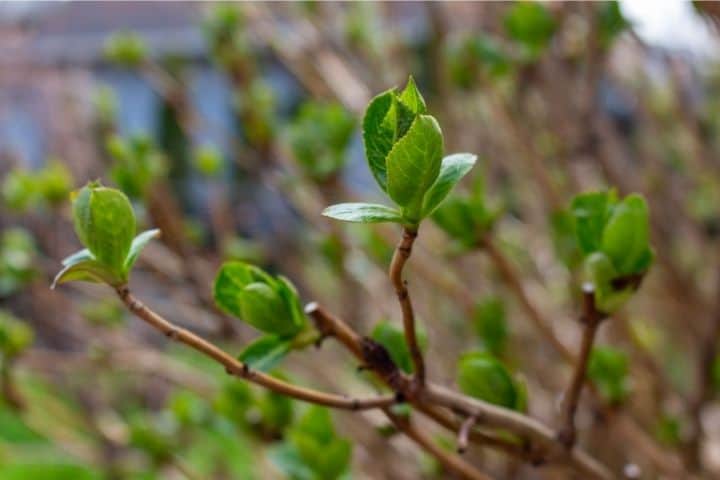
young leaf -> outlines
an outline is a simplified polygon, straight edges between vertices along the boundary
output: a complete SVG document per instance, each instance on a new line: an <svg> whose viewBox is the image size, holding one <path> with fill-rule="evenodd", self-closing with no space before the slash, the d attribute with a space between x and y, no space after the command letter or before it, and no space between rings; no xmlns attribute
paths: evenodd
<svg viewBox="0 0 720 480"><path fill-rule="evenodd" d="M537 2L529 1L518 1L510 9L504 20L504 26L507 33L510 37L524 45L533 53L539 52L550 40L556 29L556 23L546 6Z"/></svg>
<svg viewBox="0 0 720 480"><path fill-rule="evenodd" d="M252 266L242 262L233 261L224 263L221 267L216 276L213 286L213 294L216 304L225 312L233 316L238 317L242 316L239 293L246 285L261 279L253 270Z"/></svg>
<svg viewBox="0 0 720 480"><path fill-rule="evenodd" d="M473 315L473 322L476 333L482 341L484 346L492 353L497 355L503 352L507 339L508 331L506 318L505 307L501 299L497 297L488 297L478 304Z"/></svg>
<svg viewBox="0 0 720 480"><path fill-rule="evenodd" d="M149 241L160 236L160 229L151 229L143 232L135 237L132 242L130 248L128 255L125 261L125 270L130 271L142 251Z"/></svg>
<svg viewBox="0 0 720 480"><path fill-rule="evenodd" d="M649 225L647 204L642 196L635 194L627 196L622 202L615 206L602 235L602 251L608 255L621 276L639 272L635 269L645 266L648 262L649 240Z"/></svg>
<svg viewBox="0 0 720 480"><path fill-rule="evenodd" d="M388 194L399 206L403 207L403 213L409 221L416 222L420 220L423 196L438 177L442 160L443 144L443 137L439 126L433 117L426 115L419 115L415 120L405 136L394 145L387 157L387 180Z"/></svg>
<svg viewBox="0 0 720 480"><path fill-rule="evenodd" d="M604 227L605 227L614 198L607 192L593 192L577 195L573 200L571 206L571 211L575 220L576 232L578 243L583 253L588 254L599 250Z"/></svg>
<svg viewBox="0 0 720 480"><path fill-rule="evenodd" d="M413 77L409 76L406 87L401 94L399 98L405 105L411 109L414 114L426 114L426 104L422 96L417 87Z"/></svg>
<svg viewBox="0 0 720 480"><path fill-rule="evenodd" d="M331 206L322 211L322 215L339 220L351 222L364 223L371 223L390 222L401 223L403 219L401 213L397 210L391 207L377 204L361 203L344 203Z"/></svg>
<svg viewBox="0 0 720 480"><path fill-rule="evenodd" d="M381 189L387 192L387 177L386 158L392 148L395 135L395 126L384 121L393 104L395 94L394 90L388 90L372 99L366 111L363 121L363 138L367 160L371 171Z"/></svg>
<svg viewBox="0 0 720 480"><path fill-rule="evenodd" d="M238 359L252 368L264 372L272 370L286 355L291 349L292 343L292 339L284 338L271 334L265 335L251 342L239 355Z"/></svg>
<svg viewBox="0 0 720 480"><path fill-rule="evenodd" d="M78 259L64 267L55 277L51 285L52 290L58 285L72 281L84 281L94 283L106 283L114 286L124 284L124 279L120 277L114 272L110 271L106 266L93 259Z"/></svg>
<svg viewBox="0 0 720 480"><path fill-rule="evenodd" d="M214 298L218 306L226 312L241 319L261 331L286 338L294 336L301 331L305 323L305 318L301 312L297 294L288 281L283 278L275 279L256 267L240 262L227 262L221 268L216 277L213 289Z"/></svg>
<svg viewBox="0 0 720 480"><path fill-rule="evenodd" d="M264 283L257 282L247 285L240 293L240 301L243 320L263 332L283 336L291 336L299 330L290 317L290 313L282 297L270 286Z"/></svg>
<svg viewBox="0 0 720 480"><path fill-rule="evenodd" d="M119 280L126 280L127 275L124 267L136 229L134 212L127 197L121 191L101 186L97 183L90 183L79 191L73 202L73 214L75 229L80 240L90 251L98 262L115 274Z"/></svg>
<svg viewBox="0 0 720 480"><path fill-rule="evenodd" d="M509 408L516 408L518 404L518 394L514 380L503 364L489 354L481 352L472 352L462 356L458 364L458 385L464 393L491 403Z"/></svg>
<svg viewBox="0 0 720 480"><path fill-rule="evenodd" d="M425 195L423 200L422 217L430 216L450 192L457 183L469 172L476 162L477 158L475 155L467 153L460 153L447 156L442 159L439 175Z"/></svg>
<svg viewBox="0 0 720 480"><path fill-rule="evenodd" d="M588 365L588 376L598 387L602 395L610 402L616 404L621 402L626 398L629 393L628 379L629 367L629 362L627 356L623 351L610 347L604 347L600 346L594 348L591 354Z"/></svg>

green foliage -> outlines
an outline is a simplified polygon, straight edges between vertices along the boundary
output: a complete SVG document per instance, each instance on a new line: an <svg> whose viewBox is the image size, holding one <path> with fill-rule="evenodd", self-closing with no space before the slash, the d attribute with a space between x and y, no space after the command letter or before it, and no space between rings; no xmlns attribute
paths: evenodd
<svg viewBox="0 0 720 480"><path fill-rule="evenodd" d="M490 80L501 77L510 70L510 60L499 44L489 36L481 34L468 34L454 39L448 46L447 59L450 77L457 86L464 89L469 89L486 80Z"/></svg>
<svg viewBox="0 0 720 480"><path fill-rule="evenodd" d="M713 386L716 391L720 392L720 355L719 353L713 361L712 370L712 382Z"/></svg>
<svg viewBox="0 0 720 480"><path fill-rule="evenodd" d="M34 171L30 171L22 169L15 169L8 173L2 186L2 192L3 202L11 209L24 212L30 209L47 206L56 207L66 200L72 187L73 180L70 173L63 163L56 159L50 159L44 168Z"/></svg>
<svg viewBox="0 0 720 480"><path fill-rule="evenodd" d="M422 219L431 214L449 192L474 165L476 156L468 154L458 154L443 158L443 135L435 118L426 114L426 105L411 76L406 87L401 93L393 88L375 97L368 106L363 122L363 137L366 155L370 169L379 186L398 205L401 219L392 214L385 217L369 216L366 221L361 215L347 215L348 206L340 208L341 216L336 216L336 206L326 209L323 214L337 219L364 222L390 221L416 227Z"/></svg>
<svg viewBox="0 0 720 480"><path fill-rule="evenodd" d="M355 119L343 106L337 103L324 103L309 101L302 105L298 113L287 130L287 140L296 159L305 174L312 179L320 181L326 180L339 172L345 164L347 156L347 150L355 128Z"/></svg>
<svg viewBox="0 0 720 480"><path fill-rule="evenodd" d="M558 257L568 268L573 269L579 265L582 260L582 254L578 245L578 241L576 237L574 217L570 211L565 209L552 212L550 216L550 222L551 235L555 252Z"/></svg>
<svg viewBox="0 0 720 480"><path fill-rule="evenodd" d="M464 354L460 357L457 368L457 379L460 390L466 394L494 404L513 409L522 409L526 401L520 385L511 375L503 364L489 353L476 351Z"/></svg>
<svg viewBox="0 0 720 480"><path fill-rule="evenodd" d="M221 173L223 166L223 157L221 152L216 148L210 145L205 145L197 148L193 151L192 160L194 166L196 170L206 177L215 177Z"/></svg>
<svg viewBox="0 0 720 480"><path fill-rule="evenodd" d="M448 200L436 211L432 217L436 224L458 243L461 248L466 249L477 246L483 238L492 228L502 209L496 206L489 206L485 197L484 186L484 179L479 175L475 180L471 192L466 195L456 195Z"/></svg>
<svg viewBox="0 0 720 480"><path fill-rule="evenodd" d="M631 281L635 276L641 278L649 268L653 260L654 255L649 243L649 212L644 198L637 194L628 195L625 199L619 200L614 191L579 194L572 200L571 210L575 224L575 229L578 245L584 256L584 268L586 276L595 288L595 297L598 308L605 313L612 313L625 303L637 288L639 281Z"/></svg>
<svg viewBox="0 0 720 480"><path fill-rule="evenodd" d="M350 465L352 454L352 444L347 440L338 436L335 431L329 411L325 408L317 406L310 406L288 433L288 441L281 447L275 451L272 460L289 478L301 480L335 480L341 478L348 469Z"/></svg>
<svg viewBox="0 0 720 480"><path fill-rule="evenodd" d="M275 335L269 334L260 337L247 345L238 357L239 360L260 371L268 371L276 367L285 356L293 348L293 339Z"/></svg>
<svg viewBox="0 0 720 480"><path fill-rule="evenodd" d="M598 346L592 350L588 365L587 375L598 387L603 397L609 402L615 404L619 404L626 398L629 393L629 384L628 380L629 366L629 361L625 352L615 348L604 346Z"/></svg>
<svg viewBox="0 0 720 480"><path fill-rule="evenodd" d="M128 31L124 31L115 33L108 37L105 42L103 49L105 58L109 61L119 66L127 68L134 68L138 67L145 62L148 56L147 46L144 40L136 33Z"/></svg>
<svg viewBox="0 0 720 480"><path fill-rule="evenodd" d="M283 276L274 277L254 266L241 262L233 261L223 264L216 277L213 289L214 298L217 305L227 313L241 319L266 334L248 345L240 355L240 359L256 369L268 370L274 367L290 350L303 348L317 339L317 333L307 320L304 314L295 287Z"/></svg>
<svg viewBox="0 0 720 480"><path fill-rule="evenodd" d="M213 293L217 305L227 313L243 320L263 332L284 337L292 337L300 332L307 323L295 288L283 277L273 277L255 266L239 262L226 262L220 269L214 282Z"/></svg>
<svg viewBox="0 0 720 480"><path fill-rule="evenodd" d="M372 331L370 337L387 349L393 362L405 373L413 373L413 367L412 358L402 330L394 326L389 321L379 321ZM418 333L418 339L421 349L425 349L427 345L427 335L421 329Z"/></svg>
<svg viewBox="0 0 720 480"><path fill-rule="evenodd" d="M340 203L327 208L321 213L325 216L339 220L358 223L371 223L394 222L401 223L403 220L402 213L394 208L379 204L359 203Z"/></svg>
<svg viewBox="0 0 720 480"><path fill-rule="evenodd" d="M106 283L112 286L119 286L127 283L129 273L141 251L149 241L159 235L159 230L150 230L142 233L135 237L136 227L134 212L128 199L121 191L103 186L98 182L91 182L73 195L73 219L76 233L81 242L87 248L69 256L63 260L63 268L54 279L53 286L70 281L82 281Z"/></svg>
<svg viewBox="0 0 720 480"><path fill-rule="evenodd" d="M10 228L0 233L0 298L5 297L20 290L25 285L34 278L36 271L34 265L37 252L35 242L30 233L20 228Z"/></svg>
<svg viewBox="0 0 720 480"><path fill-rule="evenodd" d="M106 148L113 161L110 173L113 180L125 194L134 199L143 198L151 185L158 178L166 173L166 159L149 136L145 134L139 134L127 138L123 138L117 135L110 136L106 143Z"/></svg>
<svg viewBox="0 0 720 480"><path fill-rule="evenodd" d="M501 299L498 297L491 296L484 299L477 305L473 314L473 325L476 333L481 340L484 347L495 356L501 355L506 346L508 333L505 306Z"/></svg>
<svg viewBox="0 0 720 480"><path fill-rule="evenodd" d="M539 54L549 43L556 30L557 26L556 22L548 10L546 6L539 2L531 1L517 1L509 10L504 19L504 27L508 36L527 49L532 56Z"/></svg>
<svg viewBox="0 0 720 480"><path fill-rule="evenodd" d="M26 323L14 316L11 312L0 309L0 352L6 358L14 357L18 355L33 343L34 336L34 332Z"/></svg>

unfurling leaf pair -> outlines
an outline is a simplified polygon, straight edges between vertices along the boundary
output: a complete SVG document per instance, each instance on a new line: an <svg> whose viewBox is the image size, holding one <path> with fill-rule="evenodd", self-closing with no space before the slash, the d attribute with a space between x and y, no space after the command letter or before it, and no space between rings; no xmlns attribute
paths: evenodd
<svg viewBox="0 0 720 480"><path fill-rule="evenodd" d="M317 338L316 333L306 320L296 291L293 285L283 276L273 277L257 267L241 262L227 262L221 268L216 277L213 289L214 299L218 306L227 313L240 319L266 334L250 344L241 354L240 359L254 368L261 370L269 370L293 348L301 348Z"/></svg>
<svg viewBox="0 0 720 480"><path fill-rule="evenodd" d="M129 273L142 250L151 239L159 236L160 230L148 230L136 236L136 222L132 207L127 197L120 190L104 187L98 182L91 182L74 194L72 206L74 225L77 236L86 248L69 256L62 261L63 268L54 279L53 286L70 281L84 281L108 284L117 287L127 283Z"/></svg>
<svg viewBox="0 0 720 480"><path fill-rule="evenodd" d="M514 378L503 364L491 354L480 351L474 351L465 354L460 357L457 368L458 375L457 379L460 390L466 394L493 404L520 411L524 411L527 404L527 391L523 382Z"/></svg>
<svg viewBox="0 0 720 480"><path fill-rule="evenodd" d="M639 286L640 281L652 263L654 254L649 244L649 214L647 205L643 197L637 194L632 194L620 201L614 191L581 194L574 198L571 209L575 224L575 232L579 247L584 256L584 268L587 280L593 284L597 309L607 314L613 313L625 303Z"/></svg>
<svg viewBox="0 0 720 480"><path fill-rule="evenodd" d="M348 203L330 206L322 214L340 220L364 223L393 222L415 227L426 217L432 213L460 180L472 168L477 158L473 155L464 153L451 155L443 158L443 136L436 119L426 113L425 103L411 76L405 89L401 92L391 89L375 97L368 106L363 121L363 138L367 160L371 171L380 188L395 202L397 208L365 203Z"/></svg>

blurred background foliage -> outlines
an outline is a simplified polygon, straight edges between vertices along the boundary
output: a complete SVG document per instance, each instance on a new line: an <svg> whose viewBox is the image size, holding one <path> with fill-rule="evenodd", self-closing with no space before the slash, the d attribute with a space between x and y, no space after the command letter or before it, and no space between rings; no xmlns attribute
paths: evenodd
<svg viewBox="0 0 720 480"><path fill-rule="evenodd" d="M411 370L393 292L384 274L398 233L391 226L361 227L333 224L319 215L323 208L340 200L382 198L365 165L359 121L369 98L413 75L443 129L447 150L478 153L479 164L424 229L408 270L432 377L475 396L553 422L558 399L571 369L532 325L541 317L568 349L576 350L580 252L568 203L577 192L614 187L622 194L641 192L648 198L657 261L637 297L607 325L591 357L588 373L610 411L588 400L579 420L585 446L616 471L641 473L630 478L657 478L675 459L709 479L720 475L720 319L718 302L720 219L720 69L717 4L677 1L642 10L638 2L546 3L520 1L501 3L71 3L7 3L0 6L0 291L0 479L231 479L448 478L435 462L421 454L373 412L349 415L306 406L230 378L198 355L168 344L131 317L100 287L76 283L51 292L48 287L61 258L76 250L68 202L70 192L95 177L124 191L133 201L141 228L161 228L162 241L148 247L131 281L136 292L163 314L238 353L258 335L213 307L210 283L222 260L245 260L290 277L306 301L317 299L386 346L403 370ZM378 388L330 341L322 350L294 354L272 374L333 391L367 392ZM537 470L480 447L465 454L498 478L570 478L553 466ZM626 443L633 434L617 417L620 410L644 433L642 448ZM453 438L435 431L441 444L453 449Z"/></svg>

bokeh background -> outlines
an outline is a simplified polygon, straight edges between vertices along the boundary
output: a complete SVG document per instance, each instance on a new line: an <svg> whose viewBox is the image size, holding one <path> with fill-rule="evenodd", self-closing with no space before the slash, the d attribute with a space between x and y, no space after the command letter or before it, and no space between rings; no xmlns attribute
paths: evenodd
<svg viewBox="0 0 720 480"><path fill-rule="evenodd" d="M490 230L499 255L463 244L463 227L427 222L409 268L410 285L428 345L430 376L452 386L459 353L483 347L497 355L528 388L528 413L553 424L560 392L572 371L535 327L540 320L573 351L578 345L578 254L567 219L568 201L579 191L614 187L622 194L641 191L649 200L657 262L636 298L603 329L599 342L607 362L596 367L595 380L608 385L604 405L585 397L580 415L583 445L627 478L680 478L686 470L708 479L720 476L720 362L717 358L720 335L720 94L719 3L668 1L607 2L388 3L0 2L0 332L2 400L0 407L0 479L308 478L279 454L303 406L236 381L190 352L168 343L127 314L105 288L80 283L48 289L62 258L78 249L69 214L69 192L95 178L121 189L133 200L141 226L162 228L162 240L147 248L131 281L138 296L169 318L237 352L257 333L214 309L209 285L222 260L243 259L292 278L305 301L318 300L365 333L381 320L399 323L399 310L385 272L398 233L395 228L339 225L319 216L324 206L348 200L384 201L365 164L359 125L368 99L413 75L444 132L446 152L465 151L479 154L479 164L460 190L482 197L480 228ZM334 413L336 432L355 441L349 478L397 479L448 478L437 464L388 428L380 414ZM330 342L320 350L293 353L281 375L331 391L372 392L373 388L339 347ZM574 478L556 465L535 469L478 446L465 455L498 478ZM427 427L443 445L454 449L453 435Z"/></svg>

